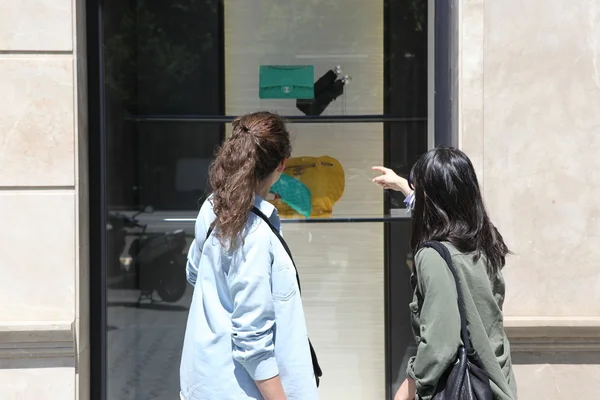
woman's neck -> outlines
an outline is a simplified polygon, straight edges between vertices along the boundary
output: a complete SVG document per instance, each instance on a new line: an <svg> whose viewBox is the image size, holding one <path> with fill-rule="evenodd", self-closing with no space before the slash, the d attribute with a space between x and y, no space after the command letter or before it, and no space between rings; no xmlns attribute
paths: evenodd
<svg viewBox="0 0 600 400"><path fill-rule="evenodd" d="M266 182L262 182L264 183L259 184L257 188L256 189L256 194L260 196L261 198L266 199L269 193L271 185Z"/></svg>

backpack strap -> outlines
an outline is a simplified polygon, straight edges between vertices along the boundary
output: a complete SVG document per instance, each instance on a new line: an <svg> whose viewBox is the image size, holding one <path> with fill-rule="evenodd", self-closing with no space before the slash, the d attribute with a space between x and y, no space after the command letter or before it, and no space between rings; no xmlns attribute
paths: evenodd
<svg viewBox="0 0 600 400"><path fill-rule="evenodd" d="M455 282L457 293L457 299L461 323L461 337L464 346L468 354L472 353L473 349L467 324L466 311L465 303L460 284L460 280L456 270L452 261L451 255L447 247L438 241L431 241L424 243L423 247L433 248L442 258L446 263L453 276Z"/></svg>

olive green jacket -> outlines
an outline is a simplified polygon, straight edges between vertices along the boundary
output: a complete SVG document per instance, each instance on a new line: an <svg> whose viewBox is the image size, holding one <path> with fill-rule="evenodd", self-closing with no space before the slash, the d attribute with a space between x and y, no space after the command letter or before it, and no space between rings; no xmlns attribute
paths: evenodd
<svg viewBox="0 0 600 400"><path fill-rule="evenodd" d="M418 346L416 356L410 360L406 373L416 381L418 400L429 400L434 395L438 382L443 374L456 359L457 351L462 342L460 338L460 320L455 282L451 272L442 257L433 248L423 248L416 253L416 262L411 280L414 290L413 300L410 304L412 327ZM516 384L512 369L510 345L504 331L502 309L505 293L505 284L501 271L492 277L488 276L484 256L477 262L473 262L473 255L462 253L448 243L444 243L450 251L454 266L458 274L465 303L467 320L473 347L477 352L489 377L495 400L517 400Z"/></svg>

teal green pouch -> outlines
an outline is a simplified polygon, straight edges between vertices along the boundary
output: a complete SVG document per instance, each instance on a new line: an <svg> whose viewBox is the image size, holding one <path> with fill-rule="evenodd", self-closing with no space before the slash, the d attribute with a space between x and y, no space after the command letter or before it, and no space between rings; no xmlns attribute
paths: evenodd
<svg viewBox="0 0 600 400"><path fill-rule="evenodd" d="M306 217L309 217L312 211L312 194L306 185L295 178L286 174L282 174L276 183L271 187L270 192L277 194L280 197L281 201L285 203L298 213Z"/></svg>
<svg viewBox="0 0 600 400"><path fill-rule="evenodd" d="M314 99L314 66L272 65L261 65L259 72L259 99Z"/></svg>

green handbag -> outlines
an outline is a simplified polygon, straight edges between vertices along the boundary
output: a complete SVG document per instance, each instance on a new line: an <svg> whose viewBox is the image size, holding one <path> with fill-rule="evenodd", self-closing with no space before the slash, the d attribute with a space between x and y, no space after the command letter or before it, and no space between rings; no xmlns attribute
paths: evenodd
<svg viewBox="0 0 600 400"><path fill-rule="evenodd" d="M314 66L270 65L261 65L259 73L259 99L314 99Z"/></svg>

